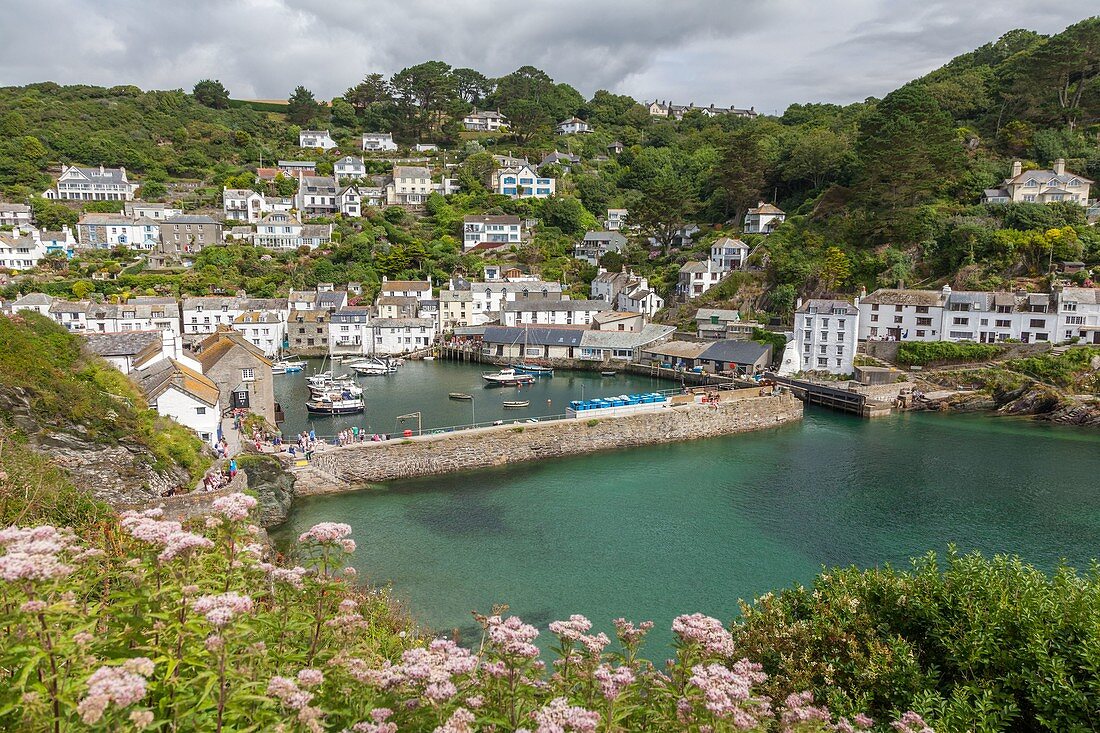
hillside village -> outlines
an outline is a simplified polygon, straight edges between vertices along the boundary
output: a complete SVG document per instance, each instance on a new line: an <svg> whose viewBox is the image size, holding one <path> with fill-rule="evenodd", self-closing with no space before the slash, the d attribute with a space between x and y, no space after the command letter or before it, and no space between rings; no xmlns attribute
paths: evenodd
<svg viewBox="0 0 1100 733"><path fill-rule="evenodd" d="M230 138L259 154L196 180L147 163L139 173L108 151L63 163L40 153L24 181L51 180L42 190L9 181L0 210L0 289L5 313L34 310L99 344L123 371L142 373L160 361L142 358L156 343L194 404L220 408L235 400L233 379L217 385L217 406L201 362L207 339L220 338L268 364L288 355L424 356L446 346L504 364L519 359L596 369L629 364L742 376L767 372L836 380L853 376L865 344L876 342L1100 344L1100 302L1094 280L1100 259L1095 180L1100 151L1075 121L1054 139L1035 130L1046 108L1024 108L987 139L978 131L990 123L975 109L960 134L936 127L962 117L939 92L945 76L961 74L992 53L994 64L1023 65L1096 26L1093 18L1051 39L1010 35L878 101L845 109L796 105L774 121L749 108L637 101L600 92L590 101L529 66L497 81L434 61L413 68L450 87L455 107L411 107L398 91L411 69L386 80L374 74L326 106L300 86L284 105L233 100L218 82L201 81L188 103L248 123ZM909 158L895 156L896 140L874 138L891 119L924 128L924 147ZM708 135L724 141L712 172L693 180L694 158ZM762 135L794 135L786 160L768 161ZM913 183L904 166L961 181L953 190ZM835 158L858 154L894 171L856 168ZM4 119L41 145L21 112ZM266 158L253 137L279 130ZM912 187L902 208L887 199L900 185ZM1031 148L1005 137L1031 128ZM800 144L827 148L801 159ZM187 148L190 133L161 146ZM1082 110L1098 102L1083 94ZM537 89L541 107L527 99Z"/></svg>

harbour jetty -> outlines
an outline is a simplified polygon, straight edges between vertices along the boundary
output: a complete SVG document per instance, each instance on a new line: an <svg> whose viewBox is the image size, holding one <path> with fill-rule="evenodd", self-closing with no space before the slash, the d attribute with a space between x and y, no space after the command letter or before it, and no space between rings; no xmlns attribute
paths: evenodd
<svg viewBox="0 0 1100 733"><path fill-rule="evenodd" d="M762 394L759 388L712 393L705 399L697 395L684 395L651 410L601 416L582 413L567 419L507 423L490 427L402 438L383 442L366 442L328 449L313 457L311 465L297 469L296 494L309 495L346 491L374 483L639 446L715 437L770 428L802 419L803 405L787 389Z"/></svg>

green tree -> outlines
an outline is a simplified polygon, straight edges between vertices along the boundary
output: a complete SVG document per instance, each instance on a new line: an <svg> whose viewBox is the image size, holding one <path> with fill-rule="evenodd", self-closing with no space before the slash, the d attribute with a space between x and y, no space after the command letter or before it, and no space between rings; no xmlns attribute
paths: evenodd
<svg viewBox="0 0 1100 733"><path fill-rule="evenodd" d="M642 234L652 237L664 249L668 248L677 232L683 228L698 209L698 202L684 181L671 173L653 180L630 205L626 225L636 227Z"/></svg>
<svg viewBox="0 0 1100 733"><path fill-rule="evenodd" d="M819 270L819 278L825 290L834 291L843 286L851 275L851 261L843 250L835 246L831 246L827 248Z"/></svg>
<svg viewBox="0 0 1100 733"><path fill-rule="evenodd" d="M451 75L451 66L441 61L429 61L418 65L405 68L393 75L390 82L395 97L397 112L404 126L406 134L419 139L441 122L440 115L445 106L456 97L455 83Z"/></svg>
<svg viewBox="0 0 1100 733"><path fill-rule="evenodd" d="M356 109L357 113L362 113L375 105L392 101L392 91L388 81L381 74L373 73L367 76L357 85L348 89L343 98Z"/></svg>
<svg viewBox="0 0 1100 733"><path fill-rule="evenodd" d="M819 188L839 170L850 149L850 143L847 137L827 128L812 128L797 137L781 167L784 178L791 181L808 181L814 189Z"/></svg>
<svg viewBox="0 0 1100 733"><path fill-rule="evenodd" d="M339 98L335 98L331 104L331 119L334 124L345 127L354 127L358 121L355 108L349 103L343 99Z"/></svg>
<svg viewBox="0 0 1100 733"><path fill-rule="evenodd" d="M480 105L486 96L493 91L493 82L476 70L468 68L459 68L453 70L452 74L455 90L460 99L467 103L474 105Z"/></svg>
<svg viewBox="0 0 1100 733"><path fill-rule="evenodd" d="M302 126L307 126L322 116L322 106L315 98L313 93L299 84L288 99L287 112L287 117L290 122Z"/></svg>
<svg viewBox="0 0 1100 733"><path fill-rule="evenodd" d="M740 128L731 135L723 147L720 161L715 168L713 176L716 189L715 195L720 203L722 215L738 224L742 222L747 210L758 203L764 185L768 162L762 143L762 136L758 127L753 125Z"/></svg>
<svg viewBox="0 0 1100 733"><path fill-rule="evenodd" d="M520 143L527 143L535 136L541 132L548 132L551 123L551 119L540 105L533 101L525 99L516 99L505 104L501 111L508 120L511 131Z"/></svg>
<svg viewBox="0 0 1100 733"><path fill-rule="evenodd" d="M205 106L215 109L228 109L230 99L228 90L217 80L204 79L195 84L193 91L193 95L196 101Z"/></svg>

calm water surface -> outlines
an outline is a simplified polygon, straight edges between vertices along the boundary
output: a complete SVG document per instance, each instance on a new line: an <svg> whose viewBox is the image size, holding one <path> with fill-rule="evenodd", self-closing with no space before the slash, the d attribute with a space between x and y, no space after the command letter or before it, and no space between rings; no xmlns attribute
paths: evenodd
<svg viewBox="0 0 1100 733"><path fill-rule="evenodd" d="M469 611L488 611L494 603L508 603L512 612L542 626L551 620L582 612L608 632L614 617L657 621L650 651L660 659L673 616L696 610L727 620L738 614L738 600L812 578L824 566L906 564L911 557L955 543L962 549L1017 553L1038 566L1051 569L1062 559L1081 568L1100 553L1100 509L1095 498L1100 485L1100 434L1000 418L915 414L868 421L810 408L802 424L734 437L628 450L393 483L356 493L298 501L288 522L272 534L283 542L318 521L350 522L360 547L353 560L365 581L391 584L421 621L438 630L458 629L467 640L476 633ZM462 380L454 365L427 363L423 382L403 398L384 403L377 397L401 384L367 389L393 414L422 407L439 425L458 413L424 391L436 373ZM554 377L554 389L565 389L570 378ZM401 376L417 374L409 364Z"/></svg>

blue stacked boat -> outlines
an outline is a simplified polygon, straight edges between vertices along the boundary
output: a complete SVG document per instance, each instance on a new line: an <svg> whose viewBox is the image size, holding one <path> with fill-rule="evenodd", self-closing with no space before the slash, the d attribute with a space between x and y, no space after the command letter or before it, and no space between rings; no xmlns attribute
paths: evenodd
<svg viewBox="0 0 1100 733"><path fill-rule="evenodd" d="M570 402L570 410L574 412L581 412L604 409L667 402L667 396L656 392L652 392L603 398L597 398L589 400L575 400Z"/></svg>

